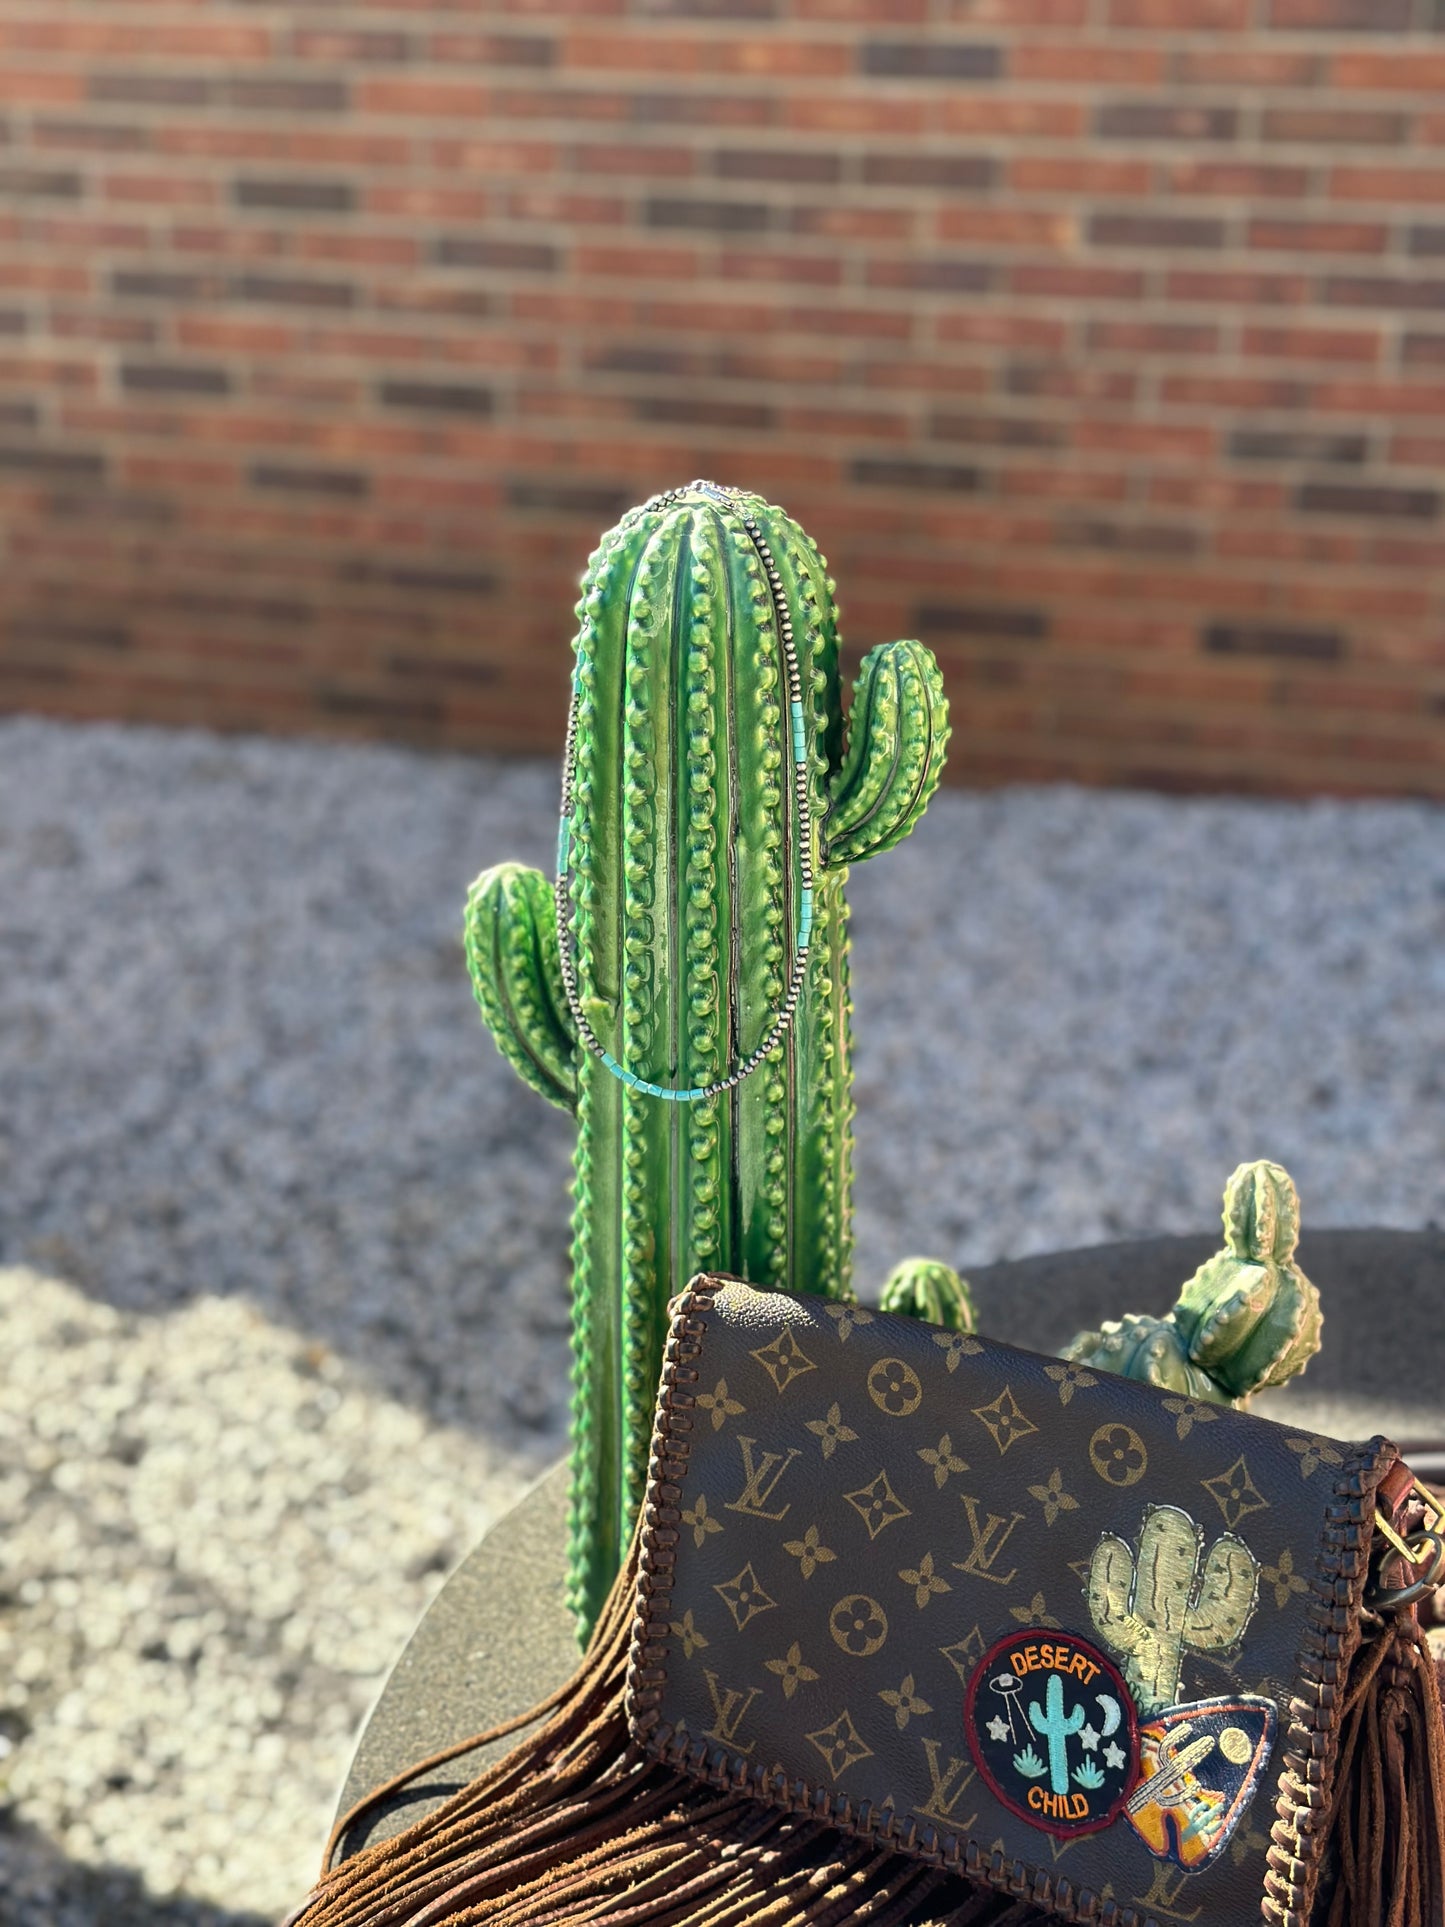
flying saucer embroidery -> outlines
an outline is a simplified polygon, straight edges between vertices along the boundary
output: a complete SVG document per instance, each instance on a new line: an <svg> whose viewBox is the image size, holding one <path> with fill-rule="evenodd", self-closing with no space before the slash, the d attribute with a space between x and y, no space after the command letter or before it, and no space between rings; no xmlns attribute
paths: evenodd
<svg viewBox="0 0 1445 1927"><path fill-rule="evenodd" d="M993 1644L972 1672L965 1703L965 1733L970 1752L988 1787L1006 1808L1033 1825L1058 1836L1082 1835L1107 1827L1123 1807L1135 1779L1138 1754L1137 1720L1133 1700L1120 1672L1096 1646L1074 1634L1030 1626Z"/></svg>

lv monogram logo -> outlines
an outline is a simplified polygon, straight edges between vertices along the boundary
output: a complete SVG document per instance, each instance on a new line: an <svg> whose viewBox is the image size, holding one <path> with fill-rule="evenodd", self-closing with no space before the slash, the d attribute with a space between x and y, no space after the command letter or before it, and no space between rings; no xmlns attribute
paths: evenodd
<svg viewBox="0 0 1445 1927"><path fill-rule="evenodd" d="M994 1569L1006 1543L1015 1528L1022 1522L1025 1515L1013 1513L1006 1522L1003 1516L987 1512L985 1516L986 1523L981 1525L979 1503L972 1495L961 1495L967 1515L972 1546L967 1558L961 1562L951 1562L957 1569L1002 1585L1010 1584L1016 1576L1017 1567L1003 1574Z"/></svg>
<svg viewBox="0 0 1445 1927"><path fill-rule="evenodd" d="M726 1509L756 1518L776 1522L785 1518L791 1502L772 1512L764 1508L787 1469L800 1452L800 1448L789 1448L785 1454L766 1449L755 1457L754 1448L757 1442L754 1438L739 1435L737 1440L744 1462L744 1484L737 1498L726 1503Z"/></svg>
<svg viewBox="0 0 1445 1927"><path fill-rule="evenodd" d="M743 1755L751 1755L756 1741L743 1745L738 1738L738 1731L754 1699L762 1689L756 1686L750 1687L745 1694L737 1688L720 1688L717 1673L704 1668L715 1717L714 1727L704 1730L704 1736L730 1746Z"/></svg>
<svg viewBox="0 0 1445 1927"><path fill-rule="evenodd" d="M1191 1877L1186 1873L1179 1873L1171 1882L1168 1865L1162 1862L1156 1865L1151 1886L1147 1894L1137 1897L1137 1904L1177 1921L1190 1922L1196 1920L1202 1910L1199 1905L1187 1912L1178 1906L1186 1881Z"/></svg>
<svg viewBox="0 0 1445 1927"><path fill-rule="evenodd" d="M955 1810L961 1797L977 1775L967 1760L950 1755L946 1771L940 1771L940 1744L936 1739L926 1738L921 1741L927 1758L931 1786L928 1800L918 1810L943 1824L971 1826L973 1821L958 1823L955 1818Z"/></svg>

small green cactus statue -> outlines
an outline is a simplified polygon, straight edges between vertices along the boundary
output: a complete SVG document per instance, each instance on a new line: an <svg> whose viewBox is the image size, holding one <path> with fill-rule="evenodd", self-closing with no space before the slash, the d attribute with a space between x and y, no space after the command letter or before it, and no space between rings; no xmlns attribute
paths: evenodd
<svg viewBox="0 0 1445 1927"><path fill-rule="evenodd" d="M1293 1181L1279 1164L1259 1161L1240 1165L1230 1177L1224 1195L1225 1248L1204 1263L1184 1287L1173 1310L1163 1318L1132 1314L1075 1337L1061 1354L1065 1358L1219 1403L1241 1404L1263 1388L1280 1385L1302 1371L1319 1348L1322 1320L1317 1290L1293 1262L1300 1231L1299 1199Z"/></svg>
<svg viewBox="0 0 1445 1927"><path fill-rule="evenodd" d="M936 1260L915 1257L900 1261L889 1274L880 1297L880 1310L911 1316L927 1322L970 1334L977 1329L976 1316L969 1285L951 1268Z"/></svg>
<svg viewBox="0 0 1445 1927"><path fill-rule="evenodd" d="M1242 1636L1256 1603L1259 1567L1248 1547L1232 1533L1223 1533L1203 1556L1204 1531L1184 1511L1171 1506L1149 1506L1137 1540L1137 1558L1123 1539L1106 1533L1095 1547L1090 1566L1088 1597L1091 1616L1100 1636L1123 1657L1125 1674L1143 1716L1180 1699L1184 1651L1220 1651Z"/></svg>
<svg viewBox="0 0 1445 1927"><path fill-rule="evenodd" d="M780 511L756 496L696 482L631 510L591 556L578 612L557 892L541 874L506 863L484 872L470 891L465 938L475 996L500 1048L528 1084L577 1116L573 1232L573 1417L568 1540L568 1599L585 1638L624 1554L645 1475L667 1300L698 1270L731 1271L756 1284L851 1298L851 1084L844 882L848 865L891 848L915 826L939 780L949 726L941 679L931 654L915 641L878 646L863 662L845 727L833 587L815 543Z"/></svg>

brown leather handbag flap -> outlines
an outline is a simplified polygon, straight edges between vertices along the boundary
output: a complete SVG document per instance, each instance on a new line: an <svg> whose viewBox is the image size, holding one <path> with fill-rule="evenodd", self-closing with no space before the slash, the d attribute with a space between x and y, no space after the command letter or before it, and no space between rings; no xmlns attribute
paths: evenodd
<svg viewBox="0 0 1445 1927"><path fill-rule="evenodd" d="M1395 1454L1385 1439L1351 1445L904 1317L704 1277L675 1301L658 1402L628 1692L631 1732L653 1754L702 1779L737 1788L994 1885L1071 1920L1135 1927L1200 1920L1214 1927L1303 1927L1316 1880L1314 1820L1330 1795L1335 1695L1357 1642L1376 1484Z"/></svg>

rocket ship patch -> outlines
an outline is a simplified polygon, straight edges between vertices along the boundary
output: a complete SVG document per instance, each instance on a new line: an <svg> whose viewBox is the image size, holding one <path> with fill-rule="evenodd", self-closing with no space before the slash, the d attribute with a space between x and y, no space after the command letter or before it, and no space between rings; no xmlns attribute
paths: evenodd
<svg viewBox="0 0 1445 1927"><path fill-rule="evenodd" d="M1254 1695L1236 1695L1179 1704L1163 1709L1140 1725L1140 1778L1123 1809L1131 1825L1154 1854L1191 1873L1211 1863L1227 1844L1249 1804L1272 1751L1278 1718L1273 1702Z"/></svg>

